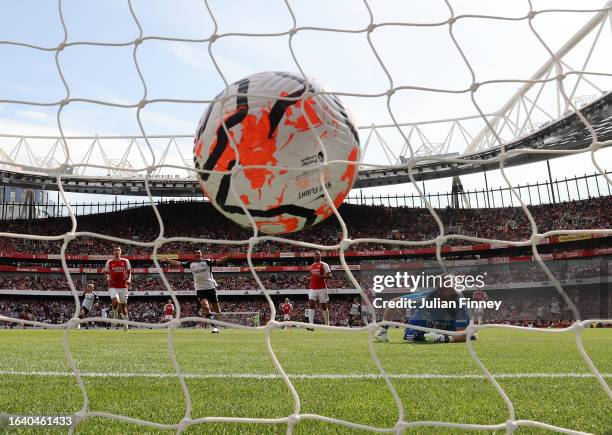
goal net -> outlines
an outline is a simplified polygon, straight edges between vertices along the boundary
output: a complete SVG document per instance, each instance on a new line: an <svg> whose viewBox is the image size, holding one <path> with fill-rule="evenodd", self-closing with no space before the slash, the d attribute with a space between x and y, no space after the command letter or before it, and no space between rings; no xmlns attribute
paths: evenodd
<svg viewBox="0 0 612 435"><path fill-rule="evenodd" d="M370 299L347 264L344 253L359 243L404 247L435 246L439 268L446 270L442 246L456 242L503 244L510 247L530 246L538 264L573 313L574 322L562 331L574 333L579 354L610 399L612 391L584 348L581 333L593 323L612 323L612 319L584 319L540 254L540 245L546 237L595 233L612 235L612 229L559 229L541 233L520 192L512 184L505 165L520 156L551 156L589 154L594 166L609 185L612 181L597 157L612 141L601 139L601 131L593 125L598 115L588 111L594 102L606 96L612 74L608 55L597 64L597 44L610 37L612 5L602 3L587 9L550 7L526 0L520 7L478 1L479 10L463 1L441 1L430 8L410 2L395 2L387 9L375 0L344 2L308 2L293 0L261 3L258 11L253 2L241 2L231 11L217 2L203 1L195 12L185 12L174 1L164 5L166 11L190 22L206 22L206 31L196 28L177 36L182 26L175 26L170 33L149 34L148 27L155 19L143 4L127 1L123 17L116 17L118 28L130 27L135 37L122 40L86 37L85 24L68 11L68 2L57 1L58 37L46 45L22 36L0 40L0 46L32 50L42 56L53 55L58 88L39 97L5 97L0 89L0 103L45 109L57 122L56 146L48 149L47 157L19 162L15 152L2 151L0 165L8 171L54 175L62 203L68 207L73 229L57 236L40 236L22 233L0 233L0 237L61 242L61 263L77 306L70 321L52 325L0 315L0 321L70 330L85 322L123 323L127 321L98 317L79 320L80 298L66 259L67 246L76 239L90 238L150 249L160 277L177 310L172 321L153 324L129 321L129 325L168 330L168 352L187 403L184 419L171 425L90 411L86 386L71 352L67 334L63 335L65 353L83 398L82 409L74 415L74 427L94 415L179 432L205 422L285 424L290 434L301 420L315 420L358 430L399 433L414 427L513 431L522 426L572 433L570 429L552 426L543 422L518 419L509 395L484 364L468 338L465 345L473 361L506 404L507 419L490 425L408 420L404 405L374 346L374 334L380 325L406 326L398 322L385 322L371 309L372 322L361 329L368 332L372 360L393 397L399 416L393 427L377 427L321 415L303 413L299 395L273 348L272 331L285 326L310 326L301 322L279 322L278 309L253 263L253 251L261 242L338 252L343 271L371 307ZM335 70L333 93L360 110L369 106L373 119L361 121L362 162L321 161L319 172L337 163L348 164L370 173L372 180L394 174L416 192L437 225L436 238L353 238L321 178L321 189L341 228L341 240L331 244L305 243L296 238L272 237L261 233L250 216L253 232L248 241L168 236L151 190L152 179L179 174L197 175L189 156L189 138L196 125L168 134L158 128L166 122L180 130L187 105L199 108L222 100L193 89L193 95L182 95L180 67L150 75L148 50L159 50L159 57L171 51L223 89L251 71L251 57L263 56L262 70L290 70L306 78L314 68L325 82L326 65ZM247 262L253 277L269 303L270 320L256 327L258 313L234 313L241 322L219 319L212 322L226 328L242 327L264 332L268 355L293 398L293 413L278 419L218 417L192 418L189 389L173 348L173 330L184 324L212 321L198 316L182 317L177 295L158 260L158 251L166 244L175 242L247 248ZM419 182L419 165L434 161L440 168L475 167L484 170L496 168L529 222L531 234L522 241L502 240L449 233ZM143 177L145 191L159 223L157 238L151 242L81 231L64 187L77 177L102 174L109 180ZM112 65L121 75L128 69L138 77L130 99L112 97L87 86L87 77L73 77L65 71L71 55L92 47L123 53ZM131 132L103 138L70 134L82 103L96 108L86 114L93 117L108 109L124 109L129 112ZM526 140L516 147L513 141L528 137L560 119L575 120L588 139L586 146L576 149L562 145L553 149ZM496 324L478 325L471 323L466 331L469 338L482 328L507 328L548 335L557 331ZM560 39L551 29L570 16L582 24ZM505 52L505 64L489 65L487 51ZM130 144L117 157L110 154L121 140ZM440 58L436 53L443 45L452 56ZM100 125L100 134L113 130L113 125ZM313 325L318 330L347 328ZM390 142L401 143L399 149L391 150ZM172 95L163 95L163 89L178 91ZM508 33L493 41L508 25ZM414 327L431 333L445 331ZM53 134L29 140L48 140ZM169 88L159 87L164 82L173 82ZM107 22L103 24L107 31L115 23ZM263 40L274 42L260 49ZM482 24L479 35L471 30ZM582 45L584 57L575 54ZM160 139L171 143L160 148ZM488 155L476 153L496 149ZM126 126L115 118L118 128ZM101 150L103 158L92 157Z"/></svg>

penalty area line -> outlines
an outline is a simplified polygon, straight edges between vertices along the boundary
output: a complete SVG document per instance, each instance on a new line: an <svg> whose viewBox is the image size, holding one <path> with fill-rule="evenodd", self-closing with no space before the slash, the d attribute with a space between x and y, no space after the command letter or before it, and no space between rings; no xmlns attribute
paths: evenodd
<svg viewBox="0 0 612 435"><path fill-rule="evenodd" d="M256 380L281 379L280 375L273 373L183 373L183 378L196 379L252 379ZM525 379L584 378L594 378L594 374L588 373L510 373L492 374L497 379ZM132 373L110 372L81 372L80 377L99 378L177 378L177 374L172 372L160 373ZM384 379L381 374L368 374L352 373L350 374L287 374L290 379L316 380L321 379L337 380L348 379ZM444 379L455 380L468 379L487 379L483 374L432 374L388 374L389 379ZM12 371L0 370L0 375L26 377L30 376L49 377L74 377L74 373L58 371ZM603 378L612 378L612 373L602 373Z"/></svg>

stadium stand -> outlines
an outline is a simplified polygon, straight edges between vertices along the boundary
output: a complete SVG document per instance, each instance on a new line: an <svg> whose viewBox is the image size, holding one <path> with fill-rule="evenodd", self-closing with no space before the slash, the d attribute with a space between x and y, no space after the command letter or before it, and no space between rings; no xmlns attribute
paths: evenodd
<svg viewBox="0 0 612 435"><path fill-rule="evenodd" d="M573 318L532 256L531 248L484 245L453 239L444 256L456 270L466 274L485 273L491 300L501 300L503 308L486 316L485 322L546 326L561 326ZM74 312L74 302L59 260L60 242L0 238L0 291L4 292L0 301L0 314L57 323L68 320ZM602 312L609 312L612 298L596 284L609 279L610 238L591 235L549 239L538 248L557 279L576 286L568 288L583 317L598 318ZM428 211L423 209L344 204L340 209L354 238L369 236L391 239L421 240L436 237L437 228ZM530 236L530 229L522 209L508 207L492 209L437 210L446 227L456 234L498 239L519 240ZM248 239L250 232L232 224L202 202L161 204L160 211L166 227L166 236L187 236L220 239ZM255 260L262 283L271 291L298 290L307 288L306 266L310 260L309 254L299 247L269 243L257 245ZM609 228L612 223L612 196L552 205L529 207L541 231L578 228L589 229ZM165 289L150 256L151 250L123 244L122 248L135 268L130 305L130 319L158 323L166 296L160 295ZM399 250L393 246L377 244L358 244L351 248L355 252L347 257L360 284L365 288L372 288L369 270L383 263L387 267L409 264L411 268L427 274L437 273L434 248L430 246L412 250ZM269 309L246 265L246 259L244 255L229 262L229 267L215 273L225 312L261 313L261 318L269 314ZM79 217L79 231L89 231L141 241L153 241L157 235L158 225L149 207ZM78 238L69 244L67 262L77 290L81 290L87 282L94 282L98 291L105 290L101 268L113 246L111 242L93 238ZM0 231L47 235L60 234L69 229L70 221L64 217L47 219L1 221ZM348 320L347 306L355 294L350 282L337 267L329 288L352 290L352 294L335 294L331 306L331 322L335 325L346 325ZM302 240L331 244L338 240L338 224L331 219L299 234ZM193 287L189 273L179 268L164 269L174 290L187 291ZM189 260L194 244L168 243L160 250ZM182 316L197 315L195 297L186 294L181 297ZM291 294L297 320L302 320L306 302L305 294ZM224 245L199 246L209 255L215 256L228 252ZM243 324L253 322L251 315L226 315L225 320ZM562 314L553 319L550 303L560 302ZM333 266L338 264L336 253L330 253L327 259ZM32 291L48 292L54 296L33 295ZM109 305L104 297L96 312ZM252 293L242 296L236 294L244 290ZM245 251L240 246L232 251Z"/></svg>
<svg viewBox="0 0 612 435"><path fill-rule="evenodd" d="M500 311L490 310L485 313L485 322L517 325L546 327L551 326L567 326L572 322L572 316L554 288L533 288L520 290L489 292L489 300L502 302ZM53 299L44 299L32 297L18 297L13 296L0 299L0 315L51 323L59 323L67 321L74 314L74 300L69 298ZM231 296L222 298L224 311L232 314L220 316L225 321L247 325L252 323L252 316L237 315L236 313L259 313L270 316L269 304L262 296L248 297ZM571 287L568 294L585 318L597 318L603 305L611 303L602 297L598 288L579 289ZM162 311L166 298L134 298L130 303L130 320L152 323L162 322ZM346 326L348 321L348 306L354 297L350 295L334 295L330 308L330 323L336 326ZM303 321L307 303L305 295L297 295L292 297L295 320ZM192 297L185 301L181 301L182 318L198 314L196 299ZM91 314L99 317L101 309L110 307L110 303L104 299ZM556 316L551 305L558 302L561 312ZM276 297L275 304L280 305L282 298ZM6 327L16 327L7 323Z"/></svg>
<svg viewBox="0 0 612 435"><path fill-rule="evenodd" d="M420 208L371 206L343 204L339 210L348 226L349 233L353 239L371 237L387 239L421 240L434 239L438 234L438 228L428 210ZM532 232L522 209L514 207L490 209L441 209L437 212L450 233L492 239L521 240L529 237ZM159 208L165 227L165 237L194 237L216 239L246 240L252 235L250 230L238 227L215 211L211 204L200 202L163 203ZM612 201L609 196L585 200L528 207L538 225L540 232L568 229L609 228L612 224ZM152 241L158 236L159 226L151 207L141 207L118 212L79 216L79 231L89 231L139 241ZM49 219L0 221L0 231L42 235L58 235L70 230L70 220L66 218L47 218ZM0 251L58 253L62 242L3 238L0 241ZM339 239L339 227L336 220L329 219L322 223L290 237L302 241L335 244ZM98 255L110 252L114 243L103 240L79 237L68 245L67 254L85 254ZM170 242L162 247L161 252L189 251L192 247ZM258 244L255 251L262 252L278 251L279 245L271 242ZM151 249L125 245L124 254L149 254ZM359 244L359 250L376 250L385 249L386 245L372 244ZM208 251L214 253L226 250L222 245L207 246ZM302 251L298 246L283 246L283 250ZM452 245L467 244L471 242L454 239ZM246 246L236 248L246 252Z"/></svg>

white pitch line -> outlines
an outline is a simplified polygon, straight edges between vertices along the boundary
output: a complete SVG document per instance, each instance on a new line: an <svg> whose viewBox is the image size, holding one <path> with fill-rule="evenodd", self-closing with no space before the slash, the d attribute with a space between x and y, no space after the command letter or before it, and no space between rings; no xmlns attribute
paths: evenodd
<svg viewBox="0 0 612 435"><path fill-rule="evenodd" d="M273 379L282 379L278 374L252 373L206 373L202 374L184 373L184 378L199 379L254 379L258 380ZM532 378L536 379L557 378L594 378L594 374L588 373L503 373L492 375L498 379L523 379ZM177 378L176 373L154 373L84 372L79 374L83 377L100 378L112 377L123 378L133 377L146 378ZM381 374L366 374L355 373L351 374L289 374L288 377L292 379L335 379L339 380L346 379L382 379ZM485 375L475 374L388 374L390 379L485 379ZM73 377L72 372L50 371L0 371L0 375L54 377ZM612 378L612 373L602 373L603 378Z"/></svg>

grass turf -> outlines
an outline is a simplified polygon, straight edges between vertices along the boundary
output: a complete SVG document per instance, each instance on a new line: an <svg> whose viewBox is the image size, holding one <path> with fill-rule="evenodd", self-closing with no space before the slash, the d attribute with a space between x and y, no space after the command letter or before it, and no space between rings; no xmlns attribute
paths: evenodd
<svg viewBox="0 0 612 435"><path fill-rule="evenodd" d="M517 419L530 419L576 430L604 434L612 429L612 404L594 377L563 377L566 373L588 374L587 366L578 354L574 333L551 334L504 330L483 330L474 347L485 366L494 374L515 375L500 378L499 382L514 405ZM68 336L69 347L86 384L90 411L107 412L167 424L175 424L185 416L186 402L168 355L168 332L164 330L71 330ZM381 378L360 378L361 374L378 374L370 353L367 332L285 330L273 331L271 342L281 364L289 375L307 375L291 378L301 400L301 413L322 415L372 426L392 428L398 417L398 410L389 389ZM263 332L240 330L224 330L216 336L204 330L182 329L174 332L173 344L182 372L190 375L186 380L192 404L191 418L211 416L279 418L293 414L294 404L289 390L280 378L273 378L274 368L265 346ZM505 403L490 383L484 379L464 344L410 345L401 342L401 331L394 330L391 343L376 343L375 348L404 404L406 421L433 420L460 423L497 424L505 422L509 416ZM63 349L63 331L39 330L0 330L0 412L33 415L71 415L83 406L83 398L74 378L63 374L69 371ZM612 329L591 329L583 331L583 341L586 349L601 373L612 373ZM99 417L91 417L77 425L77 433L173 433ZM262 425L231 423L204 423L189 427L186 433L285 433L286 424ZM339 425L304 419L297 424L295 433L360 433ZM66 427L20 429L25 433L66 433ZM416 428L407 433L456 433L452 428ZM540 428L520 428L517 433L543 433ZM561 377L528 377L522 375L543 373ZM420 375L450 375L446 378L419 378Z"/></svg>

